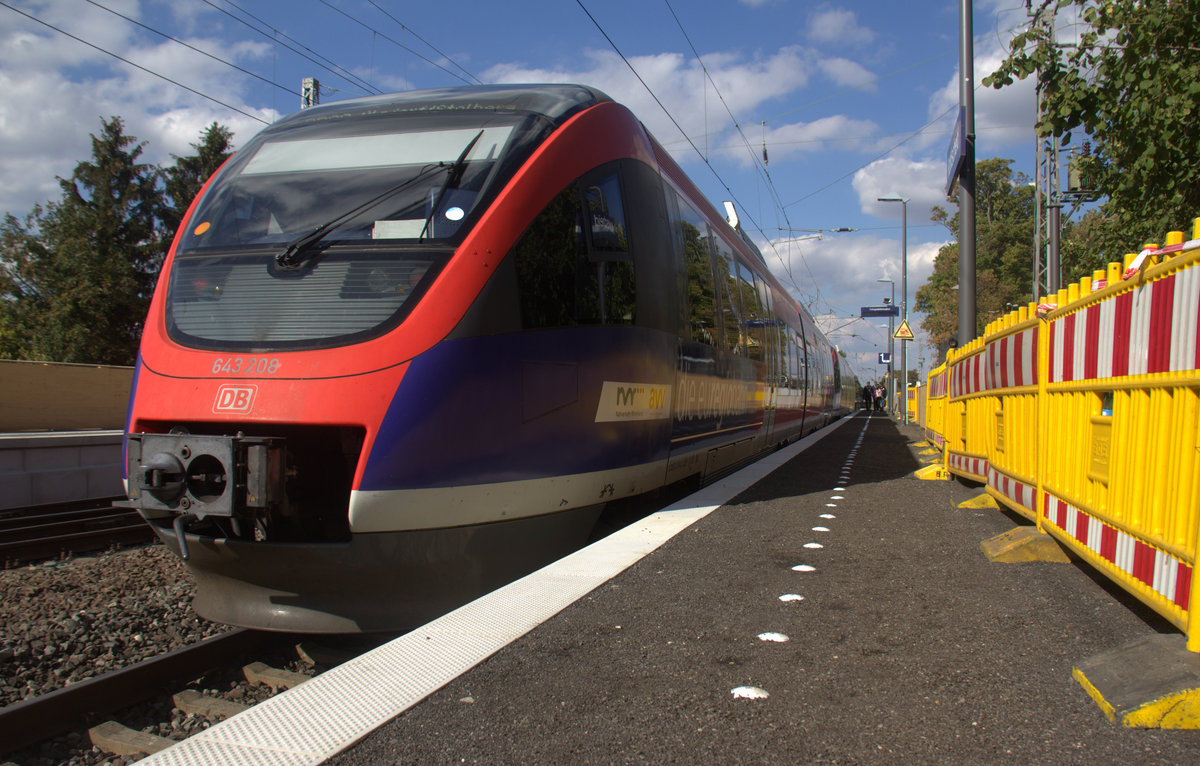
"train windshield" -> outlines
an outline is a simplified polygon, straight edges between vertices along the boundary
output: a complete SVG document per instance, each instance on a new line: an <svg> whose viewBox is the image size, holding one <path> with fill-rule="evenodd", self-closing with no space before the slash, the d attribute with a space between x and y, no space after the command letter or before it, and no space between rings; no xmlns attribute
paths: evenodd
<svg viewBox="0 0 1200 766"><path fill-rule="evenodd" d="M403 319L492 197L545 133L545 121L535 114L489 112L484 114L398 115L321 120L263 132L232 158L209 186L179 238L167 299L168 330L178 342L201 348L313 348L357 341L386 331Z"/></svg>
<svg viewBox="0 0 1200 766"><path fill-rule="evenodd" d="M339 131L327 136L328 126L288 132L247 148L224 170L205 195L180 242L179 253L281 246L325 226L325 242L353 240L432 241L453 239L478 202L515 130L511 124L355 135Z"/></svg>

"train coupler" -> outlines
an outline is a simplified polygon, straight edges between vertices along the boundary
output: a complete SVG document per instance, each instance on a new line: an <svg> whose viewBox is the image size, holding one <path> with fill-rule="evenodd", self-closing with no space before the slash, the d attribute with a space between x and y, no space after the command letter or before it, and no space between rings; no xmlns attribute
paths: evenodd
<svg viewBox="0 0 1200 766"><path fill-rule="evenodd" d="M167 513L179 514L175 520L177 536L186 518L253 516L283 502L285 495L285 439L275 437L215 436L180 433L157 434L139 433L128 435L126 464L130 505L147 515L161 517Z"/></svg>

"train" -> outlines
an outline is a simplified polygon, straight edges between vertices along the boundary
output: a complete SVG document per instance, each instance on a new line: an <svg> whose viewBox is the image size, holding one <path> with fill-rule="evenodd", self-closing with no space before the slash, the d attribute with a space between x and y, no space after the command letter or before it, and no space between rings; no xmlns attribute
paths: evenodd
<svg viewBox="0 0 1200 766"><path fill-rule="evenodd" d="M144 325L125 431L125 478L128 501L195 575L195 612L215 622L266 630L314 633L387 632L413 628L584 545L605 506L685 482L706 482L829 423L850 410L857 387L811 316L778 282L728 204L723 216L628 109L590 86L551 84L445 88L352 99L300 110L261 131L227 160L192 202L166 256Z"/></svg>

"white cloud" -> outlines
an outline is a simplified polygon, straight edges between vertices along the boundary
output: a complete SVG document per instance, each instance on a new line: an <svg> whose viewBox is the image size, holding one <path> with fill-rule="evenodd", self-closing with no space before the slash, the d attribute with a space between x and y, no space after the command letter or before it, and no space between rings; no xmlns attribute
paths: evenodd
<svg viewBox="0 0 1200 766"><path fill-rule="evenodd" d="M857 62L843 58L822 58L818 63L819 69L832 81L841 86L860 87L866 91L874 91L875 87L871 82L876 79L876 75Z"/></svg>
<svg viewBox="0 0 1200 766"><path fill-rule="evenodd" d="M997 69L1006 56L1010 36L998 39L994 36L980 36L975 39L974 76L975 127L977 138L977 159L1012 152L1014 147L1031 147L1033 138L1032 126L1035 120L1036 98L1033 78L1015 82L999 90L981 85L984 78ZM946 84L931 97L928 110L930 119L951 109L951 115L944 119L947 129L952 126L955 112L959 103L959 74L957 68Z"/></svg>
<svg viewBox="0 0 1200 766"><path fill-rule="evenodd" d="M814 313L819 325L833 343L848 354L853 368L861 374L874 378L875 353L888 350L887 319L863 319L859 317L861 307L882 305L893 293L892 285L877 280L893 279L897 306L901 303L902 288L900 232L897 227L894 237L852 233L826 233L822 239L777 244L775 249L762 248L768 264L785 287ZM909 321L919 341L909 345L910 367L916 364L914 357L922 352L924 335L920 328L921 316L910 309L917 289L932 273L934 259L946 240L915 243L911 235L907 250L909 305ZM926 358L933 359L927 349Z"/></svg>
<svg viewBox="0 0 1200 766"><path fill-rule="evenodd" d="M937 205L945 206L945 191L946 169L944 160L927 160L921 161L895 156L889 156L871 163L855 173L852 183L863 212L885 218L900 219L903 206L896 203L878 201L879 197L898 195L908 199L907 210L909 222L926 223L929 219L932 206Z"/></svg>
<svg viewBox="0 0 1200 766"><path fill-rule="evenodd" d="M869 138L881 132L879 127L874 121L853 119L840 115L818 118L808 123L799 122L769 129L764 135L760 134L753 136L765 140L769 148L769 155L772 162L802 154L835 150L850 151L860 151L875 148L878 139Z"/></svg>
<svg viewBox="0 0 1200 766"><path fill-rule="evenodd" d="M122 117L126 133L147 144L141 159L149 164L169 164L171 154L185 155L207 125L216 120L234 131L235 141L244 142L264 125L106 54L98 47L230 104L243 104L247 77L216 60L157 37L137 38L137 28L115 15L73 1L55 0L26 5L29 14L97 46L92 48L32 20L10 13L5 20L9 26L0 35L0 87L7 97L0 101L0 144L21 149L0 154L0 176L6 180L0 192L0 211L22 216L36 203L58 199L60 191L55 176L68 177L77 163L91 156L90 134L99 132L102 118ZM245 63L270 55L269 45L245 42L225 44L207 37L187 40L197 48L220 51L220 58ZM139 3L128 0L107 5L132 18L139 17ZM271 110L240 107L263 120L271 120Z"/></svg>
<svg viewBox="0 0 1200 766"><path fill-rule="evenodd" d="M695 58L674 52L630 57L629 62L689 136L697 137L697 145L703 146L707 135L711 146L730 143L723 135L730 119L726 107L740 120L767 101L782 97L808 84L815 67L801 47L788 47L768 56L749 59L735 53L721 52L704 55L705 66L724 101L724 106ZM645 122L653 134L681 156L692 150L686 143L679 143L679 131L627 65L613 52L588 49L579 59L585 65L576 69L555 69L533 68L517 63L494 66L481 75L486 82L568 82L588 84L600 89L628 107Z"/></svg>
<svg viewBox="0 0 1200 766"><path fill-rule="evenodd" d="M875 36L872 31L859 25L854 12L841 8L833 8L826 5L818 9L809 19L808 35L811 39L821 42L851 44L863 44L872 42Z"/></svg>

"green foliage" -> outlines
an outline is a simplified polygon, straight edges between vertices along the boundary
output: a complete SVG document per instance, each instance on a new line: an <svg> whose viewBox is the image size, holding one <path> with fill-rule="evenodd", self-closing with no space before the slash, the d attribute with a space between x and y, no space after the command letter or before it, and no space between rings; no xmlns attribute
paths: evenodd
<svg viewBox="0 0 1200 766"><path fill-rule="evenodd" d="M172 154L175 164L163 170L166 204L163 214L163 223L167 231L175 233L188 208L210 176L222 165L233 151L232 132L214 121L202 134L199 142L191 144L196 154L182 157Z"/></svg>
<svg viewBox="0 0 1200 766"><path fill-rule="evenodd" d="M999 88L1036 74L1043 106L1036 130L1040 136L1060 135L1069 143L1072 130L1081 129L1090 136L1096 152L1087 165L1095 187L1107 198L1100 210L1105 222L1091 221L1087 228L1094 235L1102 228L1107 231L1109 246L1123 253L1137 250L1141 243L1160 241L1164 232L1182 227L1200 212L1200 133L1196 117L1200 110L1200 48L1194 37L1200 26L1200 5L1190 0L1046 0L1042 14L1053 18L1052 12L1077 12L1085 28L1076 44L1066 45L1057 39L1051 25L1038 22L1012 40L1009 57L982 84Z"/></svg>
<svg viewBox="0 0 1200 766"><path fill-rule="evenodd" d="M139 161L146 145L125 134L121 118L102 121L100 133L92 136L92 158L77 165L69 178L60 178L61 199L36 208L22 221L8 213L0 227L0 357L13 359L126 365L134 363L142 327L157 274L174 230L166 224L180 206L167 204L160 181L164 176L176 195L186 194L188 180L212 166L212 156L228 149L229 131L213 123L204 136L196 157L176 158L176 165L165 171Z"/></svg>
<svg viewBox="0 0 1200 766"><path fill-rule="evenodd" d="M1027 304L1031 299L1033 239L1035 227L1034 194L1025 175L1011 169L1012 160L994 158L976 162L976 280L977 332L981 332L988 322L1006 313L1014 306ZM953 242L942 247L935 259L933 274L916 292L915 310L926 314L921 325L935 347L945 348L951 339L957 337L958 271L959 243ZM935 207L931 219L946 226L957 239L959 231L959 216L957 210L952 217L942 207ZM947 197L948 203L957 205L957 197Z"/></svg>

